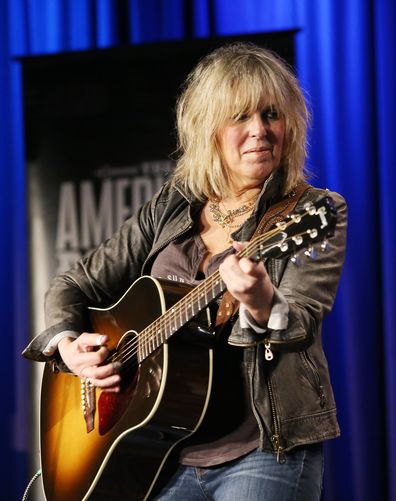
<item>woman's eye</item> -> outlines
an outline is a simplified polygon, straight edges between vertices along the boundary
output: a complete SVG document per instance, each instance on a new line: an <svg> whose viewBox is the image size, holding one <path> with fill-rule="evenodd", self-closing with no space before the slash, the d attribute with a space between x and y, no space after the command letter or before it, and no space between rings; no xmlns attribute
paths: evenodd
<svg viewBox="0 0 396 501"><path fill-rule="evenodd" d="M269 108L269 109L264 110L263 114L263 118L268 121L275 120L276 120L279 118L279 114L277 110L273 108Z"/></svg>

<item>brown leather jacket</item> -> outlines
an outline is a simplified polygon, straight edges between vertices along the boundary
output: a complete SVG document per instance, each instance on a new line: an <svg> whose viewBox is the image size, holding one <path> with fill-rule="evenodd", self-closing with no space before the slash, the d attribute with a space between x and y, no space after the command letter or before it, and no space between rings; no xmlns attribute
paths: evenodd
<svg viewBox="0 0 396 501"><path fill-rule="evenodd" d="M289 258L268 259L266 265L272 280L287 300L289 307L288 328L281 331L269 330L264 334L258 334L250 329L242 329L237 318L234 322L229 340L231 344L246 347L244 356L253 411L259 425L262 447L280 454L296 446L322 441L339 435L334 398L329 376L327 362L322 348L321 329L323 318L332 308L344 260L346 238L347 210L345 202L339 194L326 192L333 198L338 214L336 230L327 252L319 251L316 261L303 256L301 266L294 265ZM57 353L50 357L44 355L43 350L51 338L63 330L85 331L87 323L87 306L108 306L124 293L134 280L143 274L149 274L153 257L171 241L191 229L196 215L202 205L167 183L150 202L143 206L136 215L126 221L115 235L87 257L77 262L73 269L56 277L47 292L45 304L47 329L32 340L23 353L25 357L38 361L57 360ZM279 176L275 176L264 187L255 212L234 235L235 240L248 241L267 208L279 199ZM310 187L300 199L297 208L324 195L326 191ZM270 361L265 360L263 340L269 343L275 357Z"/></svg>

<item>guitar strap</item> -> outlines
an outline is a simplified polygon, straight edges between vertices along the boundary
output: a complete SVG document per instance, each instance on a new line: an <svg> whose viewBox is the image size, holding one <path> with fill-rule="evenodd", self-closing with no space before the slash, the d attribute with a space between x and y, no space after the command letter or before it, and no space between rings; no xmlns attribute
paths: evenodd
<svg viewBox="0 0 396 501"><path fill-rule="evenodd" d="M286 216L294 210L299 200L303 194L310 186L306 181L302 181L295 186L289 193L278 202L273 205L268 209L259 223L251 239L251 240L260 235L268 231L279 222L283 220ZM217 328L223 326L237 311L239 307L239 301L234 298L228 291L225 291L222 297L217 313L215 324Z"/></svg>

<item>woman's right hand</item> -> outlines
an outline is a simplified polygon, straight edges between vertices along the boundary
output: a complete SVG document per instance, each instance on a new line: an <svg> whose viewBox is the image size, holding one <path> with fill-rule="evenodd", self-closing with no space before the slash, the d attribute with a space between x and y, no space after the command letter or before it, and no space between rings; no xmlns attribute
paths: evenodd
<svg viewBox="0 0 396 501"><path fill-rule="evenodd" d="M116 363L107 363L102 365L110 353L106 347L107 337L96 333L85 333L76 338L65 337L58 343L58 349L63 361L72 372L83 379L89 379L92 385L100 388L106 391L119 392L121 379L118 373L119 367Z"/></svg>

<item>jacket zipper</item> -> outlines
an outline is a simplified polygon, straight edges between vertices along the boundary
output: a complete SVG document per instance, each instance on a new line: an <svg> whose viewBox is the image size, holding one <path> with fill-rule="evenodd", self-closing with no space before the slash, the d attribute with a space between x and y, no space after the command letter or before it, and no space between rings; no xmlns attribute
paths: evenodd
<svg viewBox="0 0 396 501"><path fill-rule="evenodd" d="M271 345L277 345L288 344L296 342L304 339L306 337L302 335L293 339L292 341L288 340L289 341L278 341L270 340L268 337L264 339L265 353L265 358L267 361L271 361L274 357L272 352Z"/></svg>
<svg viewBox="0 0 396 501"><path fill-rule="evenodd" d="M280 428L275 404L274 399L272 384L268 376L267 382L271 411L273 423L274 433L271 438L272 443L277 457L277 463L282 465L285 461L285 458L282 445L281 446L281 441Z"/></svg>
<svg viewBox="0 0 396 501"><path fill-rule="evenodd" d="M249 385L250 400L252 411L257 423L259 429L260 437L260 442L262 446L262 439L264 432L264 430L260 415L260 414L257 409L256 406L254 399L254 394L253 375L254 371L253 366L252 364L250 369L248 369ZM257 360L257 346L254 346L254 359Z"/></svg>

